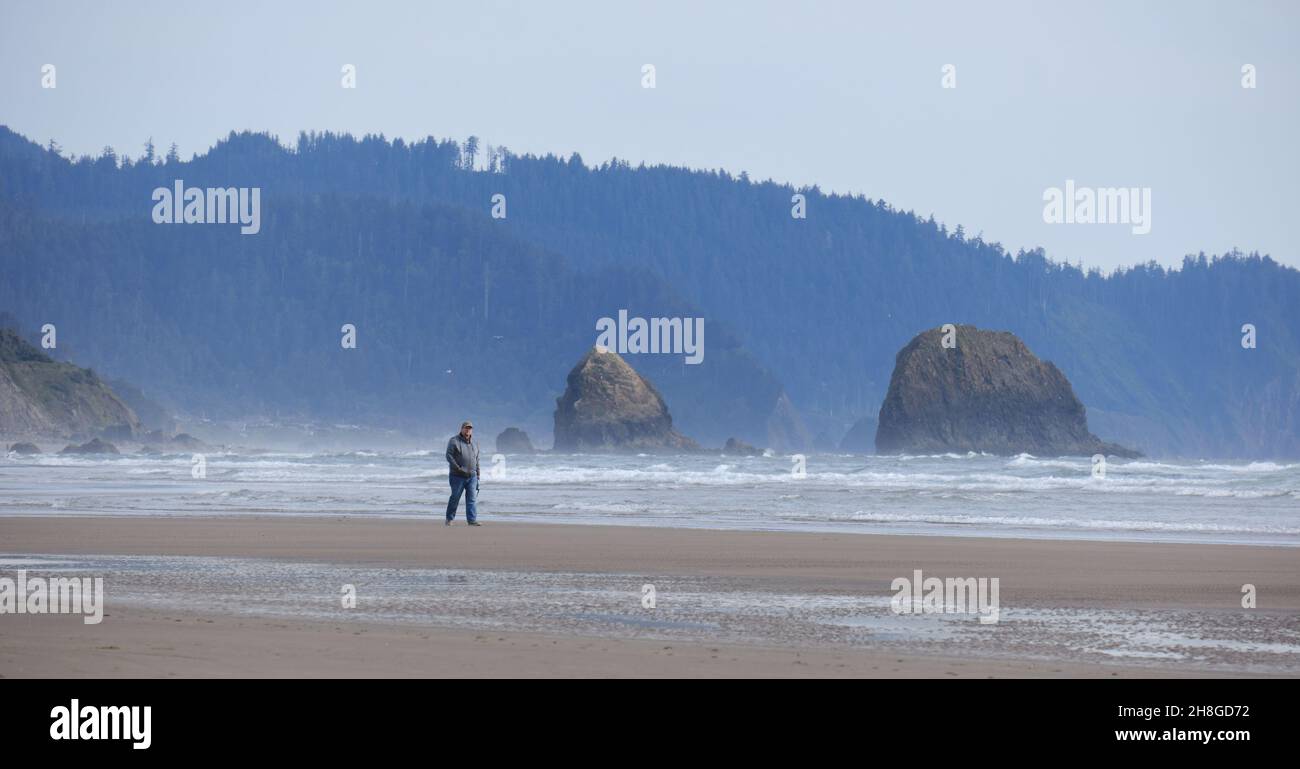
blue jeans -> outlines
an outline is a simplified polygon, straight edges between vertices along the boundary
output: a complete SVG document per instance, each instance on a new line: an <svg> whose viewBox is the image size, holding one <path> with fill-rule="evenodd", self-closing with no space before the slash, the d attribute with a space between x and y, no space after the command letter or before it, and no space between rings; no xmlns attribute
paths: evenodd
<svg viewBox="0 0 1300 769"><path fill-rule="evenodd" d="M451 489L451 493L446 512L446 521L454 520L462 492L466 495L466 516L469 523L475 523L477 515L476 501L479 488L479 480L477 476L469 477L463 477L449 472L449 481Z"/></svg>

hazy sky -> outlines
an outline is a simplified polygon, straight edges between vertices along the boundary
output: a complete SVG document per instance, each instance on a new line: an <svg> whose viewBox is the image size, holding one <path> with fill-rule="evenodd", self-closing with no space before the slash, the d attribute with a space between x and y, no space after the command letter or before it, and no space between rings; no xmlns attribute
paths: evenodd
<svg viewBox="0 0 1300 769"><path fill-rule="evenodd" d="M1108 268L1152 259L1175 265L1185 252L1256 249L1300 267L1300 178L1300 2L851 2L359 2L4 2L0 2L0 122L43 144L53 137L68 151L97 154L105 144L136 157L150 135L161 148L175 141L186 159L234 129L269 130L290 144L300 129L373 132L408 138L477 136L517 152L580 152L588 164L610 158L714 168L880 198L1014 249L1042 245L1053 258ZM1087 187L1150 187L1151 233L1135 236L1127 225L1044 224L1044 190L1070 180ZM357 89L340 88L342 65L356 65ZM57 88L41 88L41 67L57 67ZM656 89L643 89L641 67L656 67ZM1255 66L1257 88L1242 88L1242 66ZM942 88L943 66L955 65L957 88Z"/></svg>

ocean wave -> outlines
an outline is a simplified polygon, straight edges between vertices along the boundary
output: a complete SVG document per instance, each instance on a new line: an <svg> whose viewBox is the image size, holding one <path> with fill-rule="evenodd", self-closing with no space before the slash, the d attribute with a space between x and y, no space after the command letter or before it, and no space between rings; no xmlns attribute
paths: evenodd
<svg viewBox="0 0 1300 769"><path fill-rule="evenodd" d="M907 461L945 459L963 460L993 457L997 455L988 454L983 452L969 451L965 453L953 453L931 454L912 455L908 454L890 455L885 455L892 459L896 459L900 461ZM1022 454L1021 456L1032 458L1032 455Z"/></svg>
<svg viewBox="0 0 1300 769"><path fill-rule="evenodd" d="M1300 535L1300 528L1275 525L1228 525L1216 523L1184 522L1145 520L1061 518L1034 516L930 514L924 513L890 513L857 511L850 518L855 521L893 524L904 523L919 523L974 526L1049 528L1071 528L1095 530L1209 533L1273 534Z"/></svg>
<svg viewBox="0 0 1300 769"><path fill-rule="evenodd" d="M1077 470L1083 472L1091 472L1092 462L1090 458L1079 458L1072 460L1060 458L1041 459L1028 454L1020 454L1006 462L1005 467L1012 468L1036 468Z"/></svg>
<svg viewBox="0 0 1300 769"><path fill-rule="evenodd" d="M1195 541L1252 541L1299 545L1300 463L1154 460L1109 461L1105 478L1094 478L1089 458L982 455L970 452L913 456L807 455L805 477L794 477L791 456L720 457L713 454L583 455L545 454L511 457L500 476L485 462L480 504L485 513L552 521L571 516L584 521L626 524L851 530L893 524L985 535L1014 530L1018 536L1040 536L1054 529L1076 537L1132 534ZM447 499L446 466L439 452L252 453L247 451L207 452L207 479L192 479L189 455L57 456L0 460L1 515L368 515L392 517L435 515Z"/></svg>
<svg viewBox="0 0 1300 769"><path fill-rule="evenodd" d="M1282 465L1265 461L1263 462L1251 462L1245 465L1204 464L1198 466L1202 469L1207 469L1246 473L1270 473L1294 470L1300 467L1294 464Z"/></svg>

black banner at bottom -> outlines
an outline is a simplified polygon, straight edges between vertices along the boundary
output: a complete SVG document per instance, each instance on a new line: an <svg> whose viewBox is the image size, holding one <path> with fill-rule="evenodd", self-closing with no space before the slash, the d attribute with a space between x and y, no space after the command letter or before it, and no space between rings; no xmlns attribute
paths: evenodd
<svg viewBox="0 0 1300 769"><path fill-rule="evenodd" d="M570 750L600 756L597 745L624 740L643 749L684 739L697 748L756 753L781 744L802 744L820 749L879 740L915 748L1016 747L1124 754L1139 751L1241 755L1243 751L1285 748L1295 728L1290 683L1268 680L985 681L975 682L920 680L848 681L802 687L771 682L699 683L524 683L509 681L401 680L94 680L6 680L0 704L4 754L43 757L111 755L128 760L166 755L210 758L290 753L298 757L364 756L373 751L426 750L431 739L449 739L448 748L474 746L495 756L514 750L529 752L567 742Z"/></svg>

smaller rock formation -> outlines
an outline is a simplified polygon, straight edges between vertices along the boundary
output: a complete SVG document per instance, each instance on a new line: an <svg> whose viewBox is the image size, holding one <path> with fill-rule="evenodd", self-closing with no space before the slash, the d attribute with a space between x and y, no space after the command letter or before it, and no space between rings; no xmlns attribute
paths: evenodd
<svg viewBox="0 0 1300 769"><path fill-rule="evenodd" d="M566 391L558 400L554 418L555 449L559 451L665 451L698 450L699 444L673 430L672 418L662 397L649 381L639 374L616 353L592 348L568 374Z"/></svg>
<svg viewBox="0 0 1300 769"><path fill-rule="evenodd" d="M211 448L208 444L187 433L181 433L172 437L168 444L173 447L193 451L203 451Z"/></svg>
<svg viewBox="0 0 1300 769"><path fill-rule="evenodd" d="M140 438L140 442L146 446L155 449L168 449L174 451L206 451L212 448L209 444L187 433L182 433L172 436L157 430L146 432Z"/></svg>
<svg viewBox="0 0 1300 769"><path fill-rule="evenodd" d="M88 442L80 445L68 445L58 453L61 455L72 455L119 454L117 448L112 444L96 438Z"/></svg>
<svg viewBox="0 0 1300 769"><path fill-rule="evenodd" d="M7 451L21 455L33 455L40 454L41 450L34 444L27 442L19 442L11 445Z"/></svg>
<svg viewBox="0 0 1300 769"><path fill-rule="evenodd" d="M723 455L736 456L755 456L762 455L763 451L745 442L733 437L727 439L722 451Z"/></svg>
<svg viewBox="0 0 1300 769"><path fill-rule="evenodd" d="M508 427L496 437L496 449L498 453L513 454L530 454L536 452L535 448L526 432L514 427Z"/></svg>

